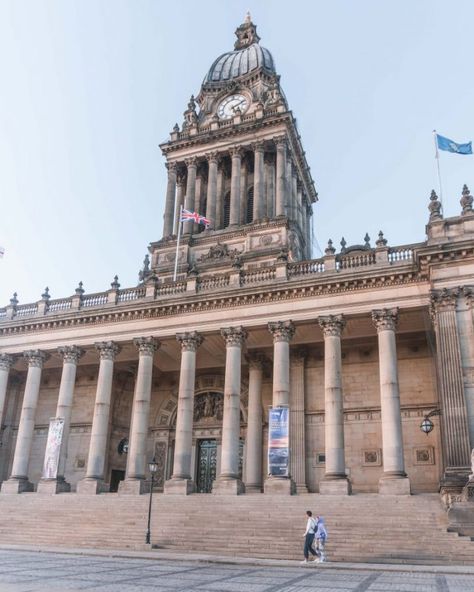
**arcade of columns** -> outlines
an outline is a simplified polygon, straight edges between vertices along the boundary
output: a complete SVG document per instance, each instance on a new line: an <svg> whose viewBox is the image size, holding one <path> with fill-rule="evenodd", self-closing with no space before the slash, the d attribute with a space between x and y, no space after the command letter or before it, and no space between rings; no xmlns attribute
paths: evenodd
<svg viewBox="0 0 474 592"><path fill-rule="evenodd" d="M249 146L234 147L227 152L212 152L205 155L207 170L206 216L215 230L223 228L224 192L225 171L222 162L223 157L230 156L231 167L229 227L246 224L247 185L250 164L244 156L248 153L253 154L253 220L260 220L265 217L271 218L286 215L298 222L307 238L310 230L309 220L312 214L311 205L304 192L303 185L298 178L297 170L292 161L285 137L279 137L272 140L276 150L276 158L273 151L268 151L266 143L262 141L256 142ZM178 226L178 213L181 206L190 211L201 212L201 201L202 179L197 175L198 167L198 157L190 157L182 163L172 162L167 163L168 177L165 207L163 236L177 235ZM183 234L190 234L193 229L193 221L184 223Z"/></svg>
<svg viewBox="0 0 474 592"><path fill-rule="evenodd" d="M378 336L384 474L380 482L380 493L409 493L410 485L405 473L395 337L398 309L382 309L371 312ZM321 493L350 493L350 483L346 476L344 448L344 418L342 384L341 336L346 323L343 314L317 317L324 336L325 439L326 473L320 485ZM272 477L265 480L264 491L290 493L296 483L300 492L305 489L304 378L298 381L290 400L290 343L296 330L291 320L268 323L268 329L273 337L273 406L291 406L291 479ZM242 350L248 331L239 326L224 328L220 331L226 346L226 353L222 434L221 470L213 488L213 493L241 493L245 489L239 478L240 395L241 384ZM197 331L176 334L182 350L176 427L173 476L165 485L165 493L192 493L191 461L196 353L204 338ZM153 356L161 344L153 336L134 339L139 355L130 431L126 476L120 490L124 493L138 493L145 490L146 456L152 383ZM108 428L111 403L114 360L121 347L109 341L95 344L100 360L86 475L78 484L78 493L96 493L104 491ZM48 354L38 349L23 353L28 365L28 370L11 475L2 485L2 492L11 493L32 490L33 486L28 481L28 466L32 445L42 369ZM248 413L246 452L246 490L262 491L262 444L263 432L261 391L264 355L252 351L247 358L249 366ZM63 362L56 416L64 418L64 434L60 451L58 479L40 481L38 491L52 492L69 491L64 476L77 364L84 351L76 346L59 347ZM0 354L0 418L4 407L9 371L14 361L14 356Z"/></svg>

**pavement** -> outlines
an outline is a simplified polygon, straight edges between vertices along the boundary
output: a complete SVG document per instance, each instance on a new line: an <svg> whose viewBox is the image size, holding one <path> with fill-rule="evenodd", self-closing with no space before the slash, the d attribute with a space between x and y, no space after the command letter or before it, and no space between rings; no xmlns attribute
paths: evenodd
<svg viewBox="0 0 474 592"><path fill-rule="evenodd" d="M313 564L301 565L297 562L199 554L181 554L165 550L118 551L101 549L61 549L48 547L0 545L0 592L76 592L86 590L102 592L210 592L380 592L474 592L474 566L338 563Z"/></svg>

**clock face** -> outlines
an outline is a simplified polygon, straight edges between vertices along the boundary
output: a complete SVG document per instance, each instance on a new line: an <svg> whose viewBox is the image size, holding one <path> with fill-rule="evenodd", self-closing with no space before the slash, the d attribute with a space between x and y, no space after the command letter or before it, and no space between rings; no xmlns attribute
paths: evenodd
<svg viewBox="0 0 474 592"><path fill-rule="evenodd" d="M240 109L240 112L243 113L247 110L249 106L249 102L246 96L239 94L233 94L223 99L219 105L217 111L219 118L223 120L227 120L233 118L236 114L236 109Z"/></svg>

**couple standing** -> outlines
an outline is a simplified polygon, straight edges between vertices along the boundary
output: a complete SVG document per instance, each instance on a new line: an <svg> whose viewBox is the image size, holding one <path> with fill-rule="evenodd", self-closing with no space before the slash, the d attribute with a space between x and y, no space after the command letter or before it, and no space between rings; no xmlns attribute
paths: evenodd
<svg viewBox="0 0 474 592"><path fill-rule="evenodd" d="M311 510L306 512L307 520L306 530L303 536L305 537L304 554L305 559L301 563L303 564L308 563L309 553L310 553L315 557L314 562L325 562L325 555L324 550L327 537L327 533L322 515L313 518Z"/></svg>

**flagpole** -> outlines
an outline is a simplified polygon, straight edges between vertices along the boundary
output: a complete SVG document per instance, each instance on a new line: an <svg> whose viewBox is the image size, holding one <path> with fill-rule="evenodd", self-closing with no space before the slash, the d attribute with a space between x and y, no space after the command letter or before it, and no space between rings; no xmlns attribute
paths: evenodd
<svg viewBox="0 0 474 592"><path fill-rule="evenodd" d="M174 273L173 280L175 283L177 276L178 260L179 252L180 238L181 236L182 222L181 220L183 207L184 206L180 205L180 209L178 221L178 231L177 240L176 251L175 260Z"/></svg>
<svg viewBox="0 0 474 592"><path fill-rule="evenodd" d="M437 134L436 130L433 130L433 135L435 147L435 157L437 161L437 169L439 185L439 196L441 204L442 210L443 208L443 203L442 186L440 170L439 152L438 149Z"/></svg>

